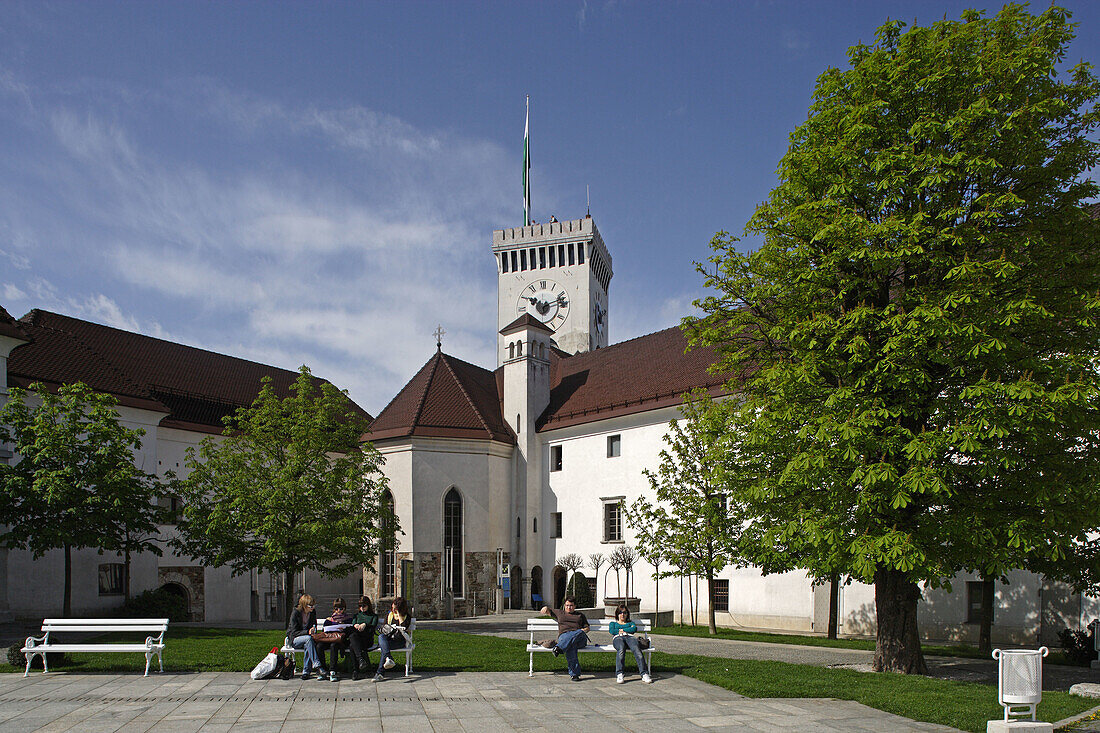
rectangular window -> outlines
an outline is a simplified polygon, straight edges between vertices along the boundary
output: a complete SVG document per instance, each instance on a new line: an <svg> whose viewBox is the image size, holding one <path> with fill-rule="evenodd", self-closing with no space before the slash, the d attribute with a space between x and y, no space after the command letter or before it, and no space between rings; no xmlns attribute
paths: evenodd
<svg viewBox="0 0 1100 733"><path fill-rule="evenodd" d="M537 256L536 252L536 248L530 248L529 252L529 256L530 268L528 268L532 270L536 269Z"/></svg>
<svg viewBox="0 0 1100 733"><path fill-rule="evenodd" d="M565 246L566 245L562 244L558 246L558 260L559 266L565 266Z"/></svg>
<svg viewBox="0 0 1100 733"><path fill-rule="evenodd" d="M558 445L559 446L551 446L550 453L550 472L562 471L562 446Z"/></svg>
<svg viewBox="0 0 1100 733"><path fill-rule="evenodd" d="M621 501L622 497L617 498L604 500L604 523L603 542L623 542Z"/></svg>
<svg viewBox="0 0 1100 733"><path fill-rule="evenodd" d="M582 243L578 245L578 265L585 265L585 245Z"/></svg>
<svg viewBox="0 0 1100 733"><path fill-rule="evenodd" d="M122 595L124 592L123 584L124 576L124 565L121 563L107 563L105 564L100 564L98 569L99 583L99 595Z"/></svg>
<svg viewBox="0 0 1100 733"><path fill-rule="evenodd" d="M539 247L539 265L540 269L545 269L547 265L546 262L546 247Z"/></svg>
<svg viewBox="0 0 1100 733"><path fill-rule="evenodd" d="M613 435L607 437L607 457L619 457L621 452L621 435Z"/></svg>
<svg viewBox="0 0 1100 733"><path fill-rule="evenodd" d="M396 552L392 550L382 550L380 562L380 595L384 598L394 598L397 594L396 573L397 557Z"/></svg>
<svg viewBox="0 0 1100 733"><path fill-rule="evenodd" d="M570 266L575 265L574 256L574 243L568 243L568 262Z"/></svg>
<svg viewBox="0 0 1100 733"><path fill-rule="evenodd" d="M527 270L527 250L520 250L520 268L523 272Z"/></svg>
<svg viewBox="0 0 1100 733"><path fill-rule="evenodd" d="M517 539L521 537L522 527L522 522L521 517L517 517L516 522L516 535Z"/></svg>
<svg viewBox="0 0 1100 733"><path fill-rule="evenodd" d="M512 273L513 272L517 271L517 255L516 251L510 251L511 269Z"/></svg>
<svg viewBox="0 0 1100 733"><path fill-rule="evenodd" d="M590 594L593 599L597 599L597 583L598 579L595 577L586 578L589 588Z"/></svg>
<svg viewBox="0 0 1100 733"><path fill-rule="evenodd" d="M553 538L562 538L562 531L563 527L562 520L562 512L553 512L551 515L551 522L553 534L552 535Z"/></svg>
<svg viewBox="0 0 1100 733"><path fill-rule="evenodd" d="M502 272L506 273L509 271L508 266L508 253L505 252L501 254Z"/></svg>
<svg viewBox="0 0 1100 733"><path fill-rule="evenodd" d="M554 268L555 266L555 247L551 245L548 249L548 253L549 267Z"/></svg>
<svg viewBox="0 0 1100 733"><path fill-rule="evenodd" d="M714 610L721 612L729 612L729 579L715 579L714 584L714 597L712 600Z"/></svg>
<svg viewBox="0 0 1100 733"><path fill-rule="evenodd" d="M981 622L981 616L982 598L985 585L983 581L967 581L967 623L973 624L977 624Z"/></svg>

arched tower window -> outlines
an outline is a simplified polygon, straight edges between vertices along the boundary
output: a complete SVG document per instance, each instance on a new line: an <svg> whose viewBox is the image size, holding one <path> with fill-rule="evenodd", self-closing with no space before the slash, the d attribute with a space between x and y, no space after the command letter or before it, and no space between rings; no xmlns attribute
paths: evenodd
<svg viewBox="0 0 1100 733"><path fill-rule="evenodd" d="M515 342L509 343L508 348L508 358L510 359L515 358Z"/></svg>
<svg viewBox="0 0 1100 733"><path fill-rule="evenodd" d="M463 542L463 508L461 496L456 489L452 488L445 494L443 512L443 589L451 591L454 597L463 597L463 569L464 565Z"/></svg>
<svg viewBox="0 0 1100 733"><path fill-rule="evenodd" d="M394 598L397 594L397 564L394 497L388 489L383 492L381 503L381 534L383 546L379 559L379 579L380 583L379 592L380 598Z"/></svg>

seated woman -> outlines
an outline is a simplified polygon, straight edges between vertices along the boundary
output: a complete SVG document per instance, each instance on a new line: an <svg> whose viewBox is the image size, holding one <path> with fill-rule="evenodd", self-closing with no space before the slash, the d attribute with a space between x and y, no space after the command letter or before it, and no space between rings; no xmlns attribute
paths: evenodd
<svg viewBox="0 0 1100 733"><path fill-rule="evenodd" d="M372 682L382 681L385 671L394 667L395 663L389 650L403 648L406 640L399 629L406 629L411 621L410 613L407 601L401 597L396 597L393 601L385 623L380 629L378 639L380 650L380 662Z"/></svg>
<svg viewBox="0 0 1100 733"><path fill-rule="evenodd" d="M302 680L309 679L311 669L316 668L320 677L328 676L320 661L316 645L310 634L316 626L316 615L314 602L312 596L304 593L299 599L297 606L292 613L288 622L287 637L288 646L304 650L304 656Z"/></svg>
<svg viewBox="0 0 1100 733"><path fill-rule="evenodd" d="M372 646L375 628L378 622L378 617L374 612L373 605L369 597L361 596L358 603L358 611L352 619L352 626L348 631L347 644L353 659L354 668L353 673L353 680L359 680L361 673L367 672L369 660L366 650Z"/></svg>
<svg viewBox="0 0 1100 733"><path fill-rule="evenodd" d="M325 632L345 632L351 628L352 616L346 612L346 602L339 597L334 600L332 614L323 621L323 628ZM323 660L325 650L330 650L329 681L338 681L337 670L340 652L345 649L347 644L346 638L340 641L322 642L317 644L320 658Z"/></svg>
<svg viewBox="0 0 1100 733"><path fill-rule="evenodd" d="M616 650L616 683L624 683L625 659L625 651L628 647L633 653L638 670L644 683L652 682L646 662L635 635L637 628L636 623L630 620L630 612L626 605L620 604L616 611L616 621L609 623L609 631L613 637L613 645Z"/></svg>

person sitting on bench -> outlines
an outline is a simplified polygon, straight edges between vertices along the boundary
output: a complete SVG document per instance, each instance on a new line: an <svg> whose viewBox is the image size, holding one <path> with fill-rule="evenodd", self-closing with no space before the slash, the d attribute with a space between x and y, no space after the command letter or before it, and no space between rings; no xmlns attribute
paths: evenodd
<svg viewBox="0 0 1100 733"><path fill-rule="evenodd" d="M547 606L543 606L540 613L554 618L558 624L558 637L555 645L552 650L555 656L564 653L567 661L567 668L572 681L580 681L581 669L577 650L590 644L586 633L590 627L585 614L576 610L575 596L568 596L563 600L563 609L552 609Z"/></svg>

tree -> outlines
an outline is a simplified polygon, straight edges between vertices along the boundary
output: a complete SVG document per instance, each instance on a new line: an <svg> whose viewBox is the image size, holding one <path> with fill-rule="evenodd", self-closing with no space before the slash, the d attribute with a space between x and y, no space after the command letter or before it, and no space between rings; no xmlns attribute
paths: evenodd
<svg viewBox="0 0 1100 733"><path fill-rule="evenodd" d="M606 559L602 553L593 553L588 556L588 566L593 569L593 577L596 581L596 595L598 596L598 591L599 571ZM594 600L598 601L600 600L597 596ZM605 589L605 596L606 594L606 587Z"/></svg>
<svg viewBox="0 0 1100 733"><path fill-rule="evenodd" d="M380 469L383 459L371 443L358 443L366 425L344 393L327 383L317 384L304 365L286 397L277 396L268 377L252 405L227 418L223 437L204 439L197 452L190 449L186 464L191 474L180 484L184 505L176 546L183 553L215 566L229 565L236 575L258 569L285 575L285 612L289 618L294 602L294 577L306 568L331 577L345 575L362 565L371 569L389 534L399 530L383 512L382 501L387 482Z"/></svg>
<svg viewBox="0 0 1100 733"><path fill-rule="evenodd" d="M584 565L584 559L578 553L569 553L557 560L557 564L567 571L568 578L566 589L566 595L576 595L576 589L574 580L576 571Z"/></svg>
<svg viewBox="0 0 1100 733"><path fill-rule="evenodd" d="M848 557L851 576L874 584L878 622L874 669L924 673L916 617L920 581L937 587L963 569L979 567L996 578L1025 557L1059 564L1085 544L1087 530L1099 526L1095 499L1100 276L1097 264L1098 227L1082 206L1099 191L1086 172L1097 164L1098 83L1087 63L1057 72L1074 29L1064 9L1053 6L1036 16L1009 4L993 19L969 10L961 19L908 30L896 21L880 27L874 44L851 47L848 70L829 69L819 77L808 119L792 133L776 187L745 228L764 242L755 253L739 253L734 239L721 232L713 239L713 267L701 267L715 293L700 302L705 317L684 322L692 344L716 346L719 369L731 372L754 415L745 440L758 447L775 440L790 452L758 481L750 501L752 514L774 520L762 536L794 550L800 564L820 576L832 571L824 558Z"/></svg>
<svg viewBox="0 0 1100 733"><path fill-rule="evenodd" d="M11 443L20 460L13 465L0 464L0 525L7 525L0 537L2 547L28 549L36 559L53 549L64 550L63 616L72 616L72 550L87 548L124 551L128 560L130 552L148 550L161 553L147 532L155 529L156 508L152 502L156 480L134 466L134 453L140 449L144 430L124 428L115 407L118 402L110 395L96 393L83 383L59 386L56 395L37 382L29 386L39 400L37 407L28 403L28 391L11 387L9 400L0 412L0 443ZM131 526L130 540L123 540L125 526Z"/></svg>
<svg viewBox="0 0 1100 733"><path fill-rule="evenodd" d="M727 430L726 417L728 406L713 402L705 393L695 392L687 395L681 408L683 419L671 421L664 439L669 447L659 453L661 463L656 473L645 471L653 490L654 503L646 496L639 497L626 512L627 521L635 533L640 553L653 565L656 557L674 558L680 571L706 576L709 597L713 600L715 575L724 568L742 563L739 545L743 529L739 501L741 475L729 465L736 453L732 445L737 433ZM714 607L710 603L708 626L712 634L717 634Z"/></svg>

